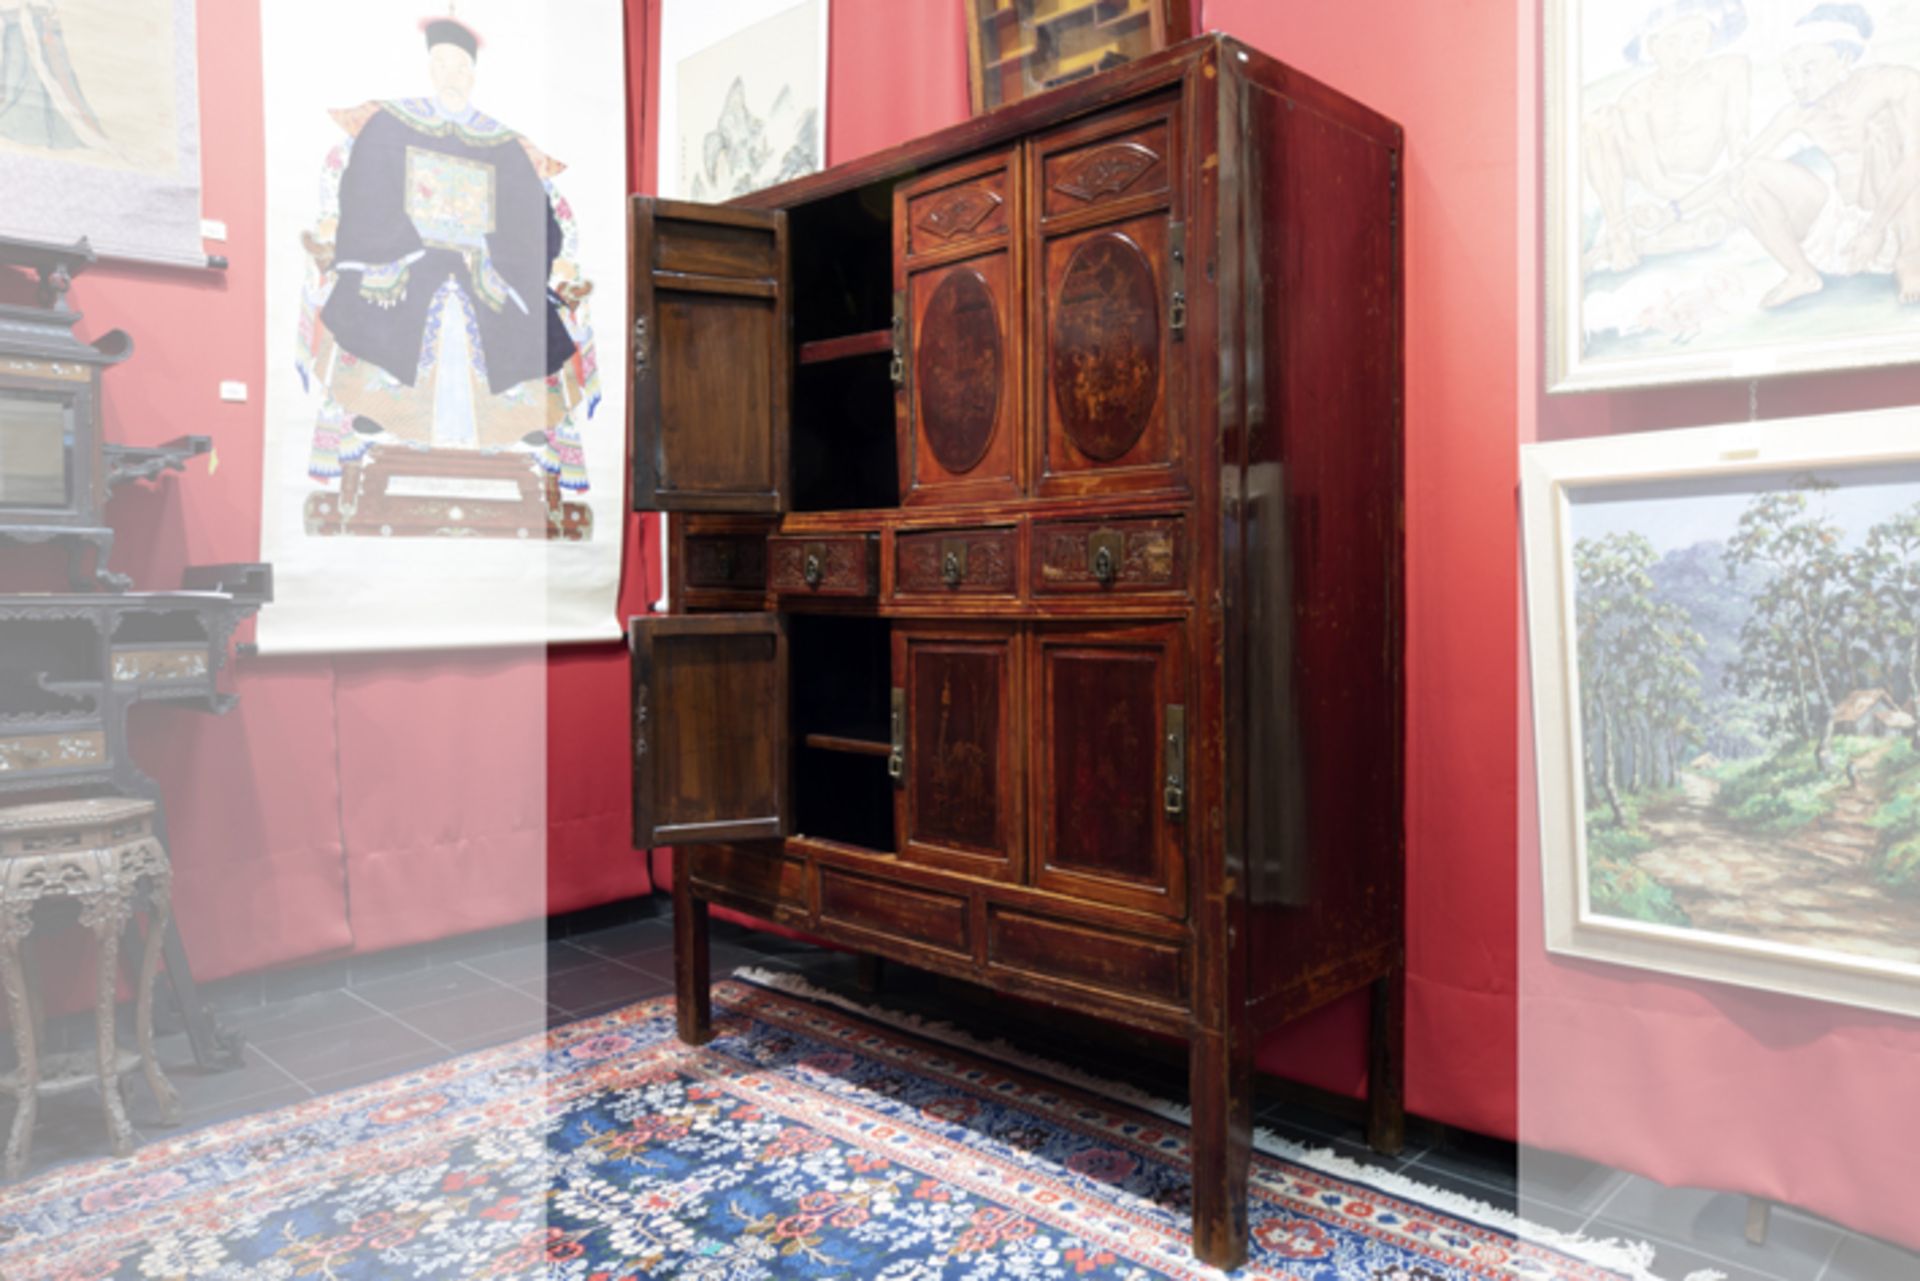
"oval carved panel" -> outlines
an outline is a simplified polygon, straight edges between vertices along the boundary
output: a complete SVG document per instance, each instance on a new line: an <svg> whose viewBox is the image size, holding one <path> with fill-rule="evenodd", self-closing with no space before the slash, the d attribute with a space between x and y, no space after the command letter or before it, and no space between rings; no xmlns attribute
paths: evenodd
<svg viewBox="0 0 1920 1281"><path fill-rule="evenodd" d="M1059 287L1051 318L1051 381L1058 411L1068 438L1083 454L1101 463L1121 459L1139 440L1150 422L1160 392L1161 328L1157 281L1150 261L1137 244L1122 234L1110 232L1091 237L1074 251Z"/></svg>
<svg viewBox="0 0 1920 1281"><path fill-rule="evenodd" d="M993 437L1002 398L1003 345L994 298L984 276L970 267L952 271L938 286L920 324L916 370L923 434L933 456L949 473L964 473L979 465Z"/></svg>

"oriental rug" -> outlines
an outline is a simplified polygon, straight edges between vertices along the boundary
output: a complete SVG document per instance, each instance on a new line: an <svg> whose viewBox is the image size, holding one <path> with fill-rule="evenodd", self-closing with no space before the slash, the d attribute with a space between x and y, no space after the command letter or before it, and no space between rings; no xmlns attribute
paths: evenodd
<svg viewBox="0 0 1920 1281"><path fill-rule="evenodd" d="M126 1158L58 1169L0 1194L0 1275L15 1281L102 1281L106 1278L324 1279L545 1277L550 1281L620 1281L648 1277L735 1281L793 1277L899 1281L1110 1281L1218 1277L1189 1255L1187 1131L1132 1099L1107 1095L1034 1064L999 1060L934 1029L897 1027L817 998L736 979L716 984L716 1040L697 1050L678 1042L668 997L348 1092L156 1143ZM1253 1257L1240 1276L1348 1281L1602 1281L1650 1275L1639 1252L1569 1240L1532 1244L1494 1211L1442 1210L1440 1193L1300 1152L1255 1155L1251 1212Z"/></svg>

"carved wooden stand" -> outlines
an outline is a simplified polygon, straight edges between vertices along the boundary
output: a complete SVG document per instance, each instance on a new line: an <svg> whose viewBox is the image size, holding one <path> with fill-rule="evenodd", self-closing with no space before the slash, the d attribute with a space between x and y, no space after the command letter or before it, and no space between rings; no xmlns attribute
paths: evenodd
<svg viewBox="0 0 1920 1281"><path fill-rule="evenodd" d="M17 1179L28 1165L39 1096L99 1085L110 1141L117 1156L131 1151L134 1139L121 1094L121 1077L142 1069L167 1123L178 1121L178 1099L159 1068L152 1039L152 1001L170 909L170 863L153 827L157 808L152 802L114 797L15 806L0 811L0 973L16 1047L16 1068L0 1085L15 1097L17 1109L5 1153L5 1177ZM39 1001L28 980L22 947L32 930L35 907L60 898L79 904L79 920L97 939L96 1056L90 1071L79 1056L56 1056L43 1064L38 1051ZM149 918L136 990L137 1054L120 1052L116 1044L115 1013L121 935L144 900Z"/></svg>

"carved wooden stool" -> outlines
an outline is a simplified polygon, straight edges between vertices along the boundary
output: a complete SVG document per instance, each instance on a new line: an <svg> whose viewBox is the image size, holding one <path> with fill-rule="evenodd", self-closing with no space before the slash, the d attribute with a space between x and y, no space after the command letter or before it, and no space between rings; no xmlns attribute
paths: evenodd
<svg viewBox="0 0 1920 1281"><path fill-rule="evenodd" d="M0 1079L0 1089L12 1094L18 1106L5 1153L6 1178L17 1178L27 1166L39 1095L67 1092L99 1083L113 1152L122 1156L132 1149L134 1137L121 1094L121 1078L141 1067L167 1122L178 1120L178 1098L161 1072L153 1050L152 999L170 907L171 869L164 847L154 833L155 803L147 800L107 797L0 807L0 970L18 1061L12 1074ZM22 953L39 903L68 898L78 903L80 923L96 936L99 954L95 1012L97 1053L91 1065L84 1054L52 1056L43 1064L38 1051L39 994L31 989ZM136 992L137 1053L121 1051L116 1044L115 1013L121 937L143 899L149 915Z"/></svg>

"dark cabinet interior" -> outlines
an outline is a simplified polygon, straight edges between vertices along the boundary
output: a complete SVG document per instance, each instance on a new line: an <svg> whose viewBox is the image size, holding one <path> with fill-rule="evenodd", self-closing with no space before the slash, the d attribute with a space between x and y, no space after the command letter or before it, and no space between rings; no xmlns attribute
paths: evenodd
<svg viewBox="0 0 1920 1281"><path fill-rule="evenodd" d="M634 214L633 490L638 508L668 512L669 614L633 620L635 843L674 846L680 1034L695 1043L711 1035L703 939L706 904L719 903L871 952L1186 1042L1192 1059L1195 1251L1225 1268L1244 1257L1251 1050L1260 1034L1356 989L1372 992L1371 1139L1384 1151L1400 1142L1402 979L1400 130L1364 107L1228 39L1210 36L900 147L717 208L637 199ZM1329 310L1333 290L1371 301Z"/></svg>
<svg viewBox="0 0 1920 1281"><path fill-rule="evenodd" d="M890 626L886 620L866 617L794 614L789 621L793 669L801 675L793 687L790 733L795 748L796 835L886 852L894 851L894 787L888 773L890 696L889 673Z"/></svg>

